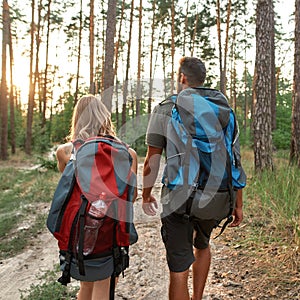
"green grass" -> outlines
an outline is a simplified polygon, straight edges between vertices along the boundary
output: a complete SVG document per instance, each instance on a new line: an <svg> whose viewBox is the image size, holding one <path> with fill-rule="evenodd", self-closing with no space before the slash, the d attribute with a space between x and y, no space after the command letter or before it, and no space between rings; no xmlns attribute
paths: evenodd
<svg viewBox="0 0 300 300"><path fill-rule="evenodd" d="M56 172L49 170L45 171L35 170L25 170L13 168L0 168L0 255L0 259L15 255L24 249L32 236L35 236L38 231L45 227L45 221L48 204L51 200L52 195L60 175Z"/></svg>
<svg viewBox="0 0 300 300"><path fill-rule="evenodd" d="M58 272L59 266L55 270L47 271L44 275L37 279L37 283L31 285L29 289L25 290L21 290L21 300L47 300L52 299L69 300L76 299L76 295L78 288L64 286L57 282Z"/></svg>
<svg viewBox="0 0 300 300"><path fill-rule="evenodd" d="M279 156L274 159L275 171L265 171L260 174L254 174L253 170L248 173L249 177L245 195L245 209L252 227L254 237L259 237L270 241L276 239L287 242L293 242L300 245L300 170L295 166L290 166L286 157L280 152Z"/></svg>

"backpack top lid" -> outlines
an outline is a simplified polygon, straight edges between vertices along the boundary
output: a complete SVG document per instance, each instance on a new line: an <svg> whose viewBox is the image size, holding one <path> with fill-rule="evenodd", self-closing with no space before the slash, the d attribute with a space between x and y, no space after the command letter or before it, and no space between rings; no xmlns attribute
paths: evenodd
<svg viewBox="0 0 300 300"><path fill-rule="evenodd" d="M100 192L105 192L107 201L122 198L128 185L135 186L135 177L131 170L132 158L126 145L119 140L107 137L96 137L87 139L76 151L76 158L74 162L75 166L75 171L77 182L82 192L89 202L97 201Z"/></svg>
<svg viewBox="0 0 300 300"><path fill-rule="evenodd" d="M176 119L183 124L188 133L195 139L197 140L197 147L206 152L212 152L214 149L213 145L217 142L224 138L224 131L229 122L231 109L225 96L220 92L216 90L205 88L187 88L179 93L175 103L175 107L173 109L173 114L179 113L175 118Z"/></svg>
<svg viewBox="0 0 300 300"><path fill-rule="evenodd" d="M194 136L200 136L204 135L209 136L215 131L223 130L228 125L230 114L230 107L227 100L223 94L216 90L204 88L187 88L179 93L175 103L180 115L187 130ZM216 118L213 118L214 114Z"/></svg>

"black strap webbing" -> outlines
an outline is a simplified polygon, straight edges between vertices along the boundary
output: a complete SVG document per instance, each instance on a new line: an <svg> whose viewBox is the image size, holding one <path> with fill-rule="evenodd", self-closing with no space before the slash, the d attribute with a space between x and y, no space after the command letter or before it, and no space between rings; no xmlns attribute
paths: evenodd
<svg viewBox="0 0 300 300"><path fill-rule="evenodd" d="M79 210L79 228L78 247L78 266L80 275L85 276L84 261L83 253L84 239L84 234L85 218L86 206L87 208L88 201L84 195L81 195L82 202L81 206Z"/></svg>
<svg viewBox="0 0 300 300"><path fill-rule="evenodd" d="M224 231L227 226L233 221L233 217L232 214L234 209L233 204L234 206L234 199L232 181L232 172L230 156L224 144L224 147L226 151L226 170L228 178L228 189L230 200L230 207L227 219L223 225L221 229L219 234L215 237L213 238L215 239L221 235Z"/></svg>
<svg viewBox="0 0 300 300"><path fill-rule="evenodd" d="M116 234L118 222L117 218L114 219L113 234L112 238L113 240L113 250L112 248L113 258L114 268L113 272L111 276L110 283L110 300L114 300L116 298L114 297L115 291L116 271L116 265L119 258L118 256L120 255L118 246L117 245L117 239ZM115 216L117 216L118 208L117 201L113 201Z"/></svg>
<svg viewBox="0 0 300 300"><path fill-rule="evenodd" d="M192 143L193 141L192 136L189 135L188 138L186 147L186 151L183 163L184 167L184 176L183 180L184 184L184 189L186 190L187 196L186 194L186 199L188 199L190 195L189 194L189 182L190 162L190 158L192 147Z"/></svg>
<svg viewBox="0 0 300 300"><path fill-rule="evenodd" d="M70 277L70 271L72 256L72 254L68 252L67 252L64 254L65 258L65 265L64 269L62 273L62 275L57 281L63 285L67 286L67 284L71 282Z"/></svg>
<svg viewBox="0 0 300 300"><path fill-rule="evenodd" d="M71 282L70 277L71 263L73 256L73 246L75 230L77 223L79 215L79 211L78 211L72 223L71 229L70 230L70 234L68 244L68 251L63 254L63 255L65 258L65 266L61 276L58 280L62 285L66 285Z"/></svg>
<svg viewBox="0 0 300 300"><path fill-rule="evenodd" d="M109 300L114 300L115 288L115 283L116 279L115 272L113 272L113 273L110 280L110 293Z"/></svg>

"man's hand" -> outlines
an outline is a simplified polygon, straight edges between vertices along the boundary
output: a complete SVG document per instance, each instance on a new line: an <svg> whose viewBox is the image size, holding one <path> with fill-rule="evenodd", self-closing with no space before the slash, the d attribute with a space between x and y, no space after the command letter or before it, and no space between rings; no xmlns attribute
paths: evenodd
<svg viewBox="0 0 300 300"><path fill-rule="evenodd" d="M235 227L239 226L243 219L243 212L242 208L235 208L235 210L233 212L234 219L233 222L228 226L231 227Z"/></svg>
<svg viewBox="0 0 300 300"><path fill-rule="evenodd" d="M237 191L236 198L236 205L234 210L233 213L234 220L233 221L229 226L230 227L236 227L240 225L243 219L243 196L242 189L240 189Z"/></svg>
<svg viewBox="0 0 300 300"><path fill-rule="evenodd" d="M155 216L158 209L158 206L157 201L151 194L150 196L145 198L143 196L142 208L145 214L151 216Z"/></svg>
<svg viewBox="0 0 300 300"><path fill-rule="evenodd" d="M160 163L161 156L163 149L154 147L148 146L146 157L144 162L143 175L143 184L142 195L143 201L142 206L144 213L150 216L155 216L158 209L158 204L155 198L151 194L152 189L154 185L158 174Z"/></svg>

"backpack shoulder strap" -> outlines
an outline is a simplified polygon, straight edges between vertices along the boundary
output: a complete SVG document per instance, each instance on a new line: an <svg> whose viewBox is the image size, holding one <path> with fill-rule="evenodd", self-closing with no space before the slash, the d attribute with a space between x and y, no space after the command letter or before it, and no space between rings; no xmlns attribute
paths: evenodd
<svg viewBox="0 0 300 300"><path fill-rule="evenodd" d="M160 106L170 104L174 104L176 103L177 95L178 94L174 94L172 95L171 95L159 103Z"/></svg>
<svg viewBox="0 0 300 300"><path fill-rule="evenodd" d="M71 151L74 151L74 147L76 151L80 146L84 144L86 142L82 139L77 139L73 141L72 142L73 146L73 150Z"/></svg>

